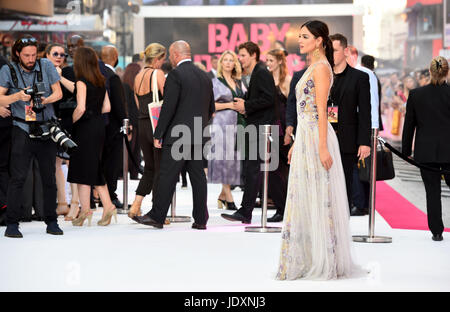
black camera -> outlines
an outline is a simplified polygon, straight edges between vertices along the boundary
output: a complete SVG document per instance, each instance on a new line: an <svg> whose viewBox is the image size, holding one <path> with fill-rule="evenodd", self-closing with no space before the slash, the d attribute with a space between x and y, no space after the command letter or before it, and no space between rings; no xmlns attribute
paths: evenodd
<svg viewBox="0 0 450 312"><path fill-rule="evenodd" d="M39 113L43 111L46 107L42 104L41 97L41 96L45 94L45 84L42 82L38 82L31 87L24 89L25 94L30 95L33 101L33 108L32 108L35 113Z"/></svg>
<svg viewBox="0 0 450 312"><path fill-rule="evenodd" d="M53 116L52 119L48 121L42 122L34 122L30 123L30 127L29 136L32 138L38 138L44 140L46 140L50 138L67 153L70 155L73 150L77 145L70 137L60 126L58 120Z"/></svg>

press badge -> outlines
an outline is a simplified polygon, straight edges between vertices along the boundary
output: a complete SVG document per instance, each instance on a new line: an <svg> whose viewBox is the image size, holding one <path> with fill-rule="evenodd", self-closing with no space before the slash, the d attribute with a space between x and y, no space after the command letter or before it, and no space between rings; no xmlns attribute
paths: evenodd
<svg viewBox="0 0 450 312"><path fill-rule="evenodd" d="M25 121L36 121L36 113L32 110L32 106L30 105L25 105Z"/></svg>
<svg viewBox="0 0 450 312"><path fill-rule="evenodd" d="M328 107L328 121L331 123L337 123L338 121L338 107L332 106L330 107Z"/></svg>

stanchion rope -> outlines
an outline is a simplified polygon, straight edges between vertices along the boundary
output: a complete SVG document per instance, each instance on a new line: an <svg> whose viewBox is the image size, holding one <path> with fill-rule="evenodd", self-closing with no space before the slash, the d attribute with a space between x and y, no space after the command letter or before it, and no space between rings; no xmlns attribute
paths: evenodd
<svg viewBox="0 0 450 312"><path fill-rule="evenodd" d="M144 173L144 172L141 168L137 163L136 158L135 160L134 156L131 151L131 147L130 147L127 134L126 134L122 132L126 145L126 146L128 153L129 156L133 164L140 174L143 175Z"/></svg>
<svg viewBox="0 0 450 312"><path fill-rule="evenodd" d="M414 166L424 170L433 172L438 173L442 175L450 175L450 171L446 170L442 170L434 168L421 164L410 158L406 156L402 153L393 147L381 137L378 137L378 141L382 143L385 146L393 153L405 161Z"/></svg>

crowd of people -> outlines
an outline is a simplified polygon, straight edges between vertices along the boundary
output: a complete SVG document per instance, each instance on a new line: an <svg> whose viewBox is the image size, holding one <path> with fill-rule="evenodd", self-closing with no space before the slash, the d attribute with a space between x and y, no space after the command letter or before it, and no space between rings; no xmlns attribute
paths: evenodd
<svg viewBox="0 0 450 312"><path fill-rule="evenodd" d="M396 72L386 75L380 76L380 80L382 92L381 105L381 113L383 122L384 130L381 134L384 137L390 140L394 145L401 145L402 136L405 113L406 113L406 105L410 91L416 88L425 86L429 84L431 79L429 69L420 69L412 71Z"/></svg>
<svg viewBox="0 0 450 312"><path fill-rule="evenodd" d="M83 39L76 35L68 39L67 48L59 44L49 44L40 59L37 55L37 42L32 36L22 36L13 45L11 62L2 67L0 73L0 120L4 129L0 143L11 151L2 163L1 208L6 209L6 237L23 237L19 230L21 197L30 162L35 158L39 164L44 198L43 218L49 234L63 235L56 216L61 214L76 227L91 221L95 200L103 207L103 214L97 225L108 226L122 204L115 193L122 165L122 119L130 118L131 132L128 136L131 148L130 158L141 163L141 150L145 165L128 216L138 223L160 228L169 223L166 218L175 188L181 174L183 187L188 173L193 193L193 229L205 230L208 222L207 183L222 184L222 190L217 196L218 207L235 212L220 215L227 220L250 224L258 196L263 199L261 166L264 156L257 152L263 143L262 125L272 125L273 141L271 155L279 161L269 173L268 196L276 211L268 222L284 222L278 279L313 278L333 278L350 275L357 270L350 256L348 217L369 214L369 183L359 180L357 162L371 156L371 134L376 128L401 138L402 119L412 119L407 105L415 87L424 85L443 86L440 90L448 100L448 64L445 59L433 60L439 67L402 77L396 74L378 79L374 71L375 58L369 55L359 58L357 49L341 34L330 34L327 25L319 21L310 21L301 26L299 40L300 52L307 55L307 67L290 77L286 63L287 52L282 49L269 50L266 63L260 61L260 48L253 42L242 43L236 51L225 51L213 61L214 69L207 73L203 65L193 63L189 43L179 40L166 47L158 43L150 43L119 76L115 71L118 61L117 48L107 45L97 51L84 45ZM45 133L45 128L56 116L60 126L78 147L69 150L55 138L55 129ZM68 164L67 182L71 183L71 204L66 204L65 179L61 167L64 162ZM141 210L143 199L152 193L152 209L143 216ZM231 190L238 185L243 191L242 203L237 207ZM442 238L442 228L436 225L439 214L434 213L433 238ZM163 99L159 116L154 116L149 105ZM411 128L422 126L414 119L407 122L409 143L412 139ZM450 163L450 158L425 160L439 169L442 162ZM131 165L131 177L139 180L138 169ZM188 137L181 136L180 125L188 129ZM175 157L175 149L182 157ZM198 135L198 122L202 131Z"/></svg>

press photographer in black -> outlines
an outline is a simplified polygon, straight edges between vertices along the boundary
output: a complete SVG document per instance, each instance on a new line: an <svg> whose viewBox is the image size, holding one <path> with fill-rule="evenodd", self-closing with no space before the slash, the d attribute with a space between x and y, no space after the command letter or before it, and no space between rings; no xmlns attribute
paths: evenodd
<svg viewBox="0 0 450 312"><path fill-rule="evenodd" d="M0 69L0 107L10 107L13 120L11 145L10 176L8 191L6 220L7 226L5 236L19 238L23 237L19 229L19 221L21 214L22 193L31 160L33 156L38 160L43 187L44 207L44 220L47 225L47 233L55 235L62 235L63 231L58 227L56 209L56 186L55 175L56 143L52 139L55 135L55 129L53 120L54 114L52 103L61 99L62 93L59 82L60 77L52 63L46 59L37 60L37 49L38 43L36 39L29 35L25 35L14 43L12 50L12 63Z"/></svg>

